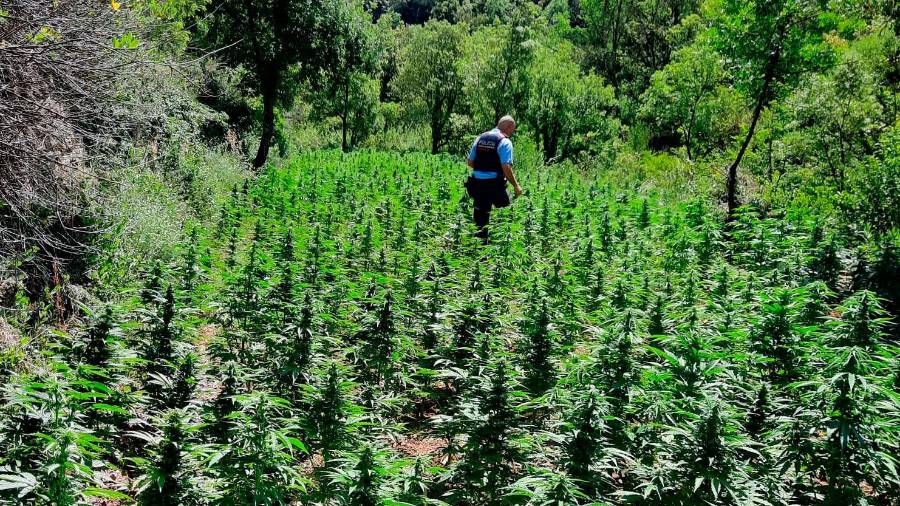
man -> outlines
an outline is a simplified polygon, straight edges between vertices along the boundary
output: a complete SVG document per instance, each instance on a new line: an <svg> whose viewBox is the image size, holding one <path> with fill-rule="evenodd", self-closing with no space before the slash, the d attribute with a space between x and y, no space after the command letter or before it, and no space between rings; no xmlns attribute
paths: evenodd
<svg viewBox="0 0 900 506"><path fill-rule="evenodd" d="M473 144L467 159L467 165L473 170L465 185L469 196L473 199L474 207L473 218L478 231L476 236L486 241L488 236L488 225L492 207L502 208L511 204L506 189L507 180L512 184L516 197L522 195L522 189L517 181L512 168L513 158L513 148L510 138L516 130L516 124L513 118L508 115L502 117L495 128L478 136Z"/></svg>

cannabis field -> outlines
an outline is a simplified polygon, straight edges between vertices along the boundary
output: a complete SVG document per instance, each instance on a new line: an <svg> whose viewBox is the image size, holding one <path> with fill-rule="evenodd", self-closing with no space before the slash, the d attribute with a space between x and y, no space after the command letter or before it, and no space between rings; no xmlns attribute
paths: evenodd
<svg viewBox="0 0 900 506"><path fill-rule="evenodd" d="M874 248L849 272L838 257L839 237L801 212L767 215L748 206L726 232L720 215L701 201L664 197L651 189L580 172L567 165L519 172L529 194L494 215L489 246L472 237L470 201L462 195L462 163L432 155L320 151L297 156L235 189L210 227L194 225L175 262L145 268L140 286L119 286L121 264L108 260L100 289L129 295L89 309L86 324L45 334L26 364L4 369L0 415L0 503L11 504L269 505L274 504L422 505L565 504L896 504L900 493L896 456L900 453L900 358L879 297L897 288L879 283L898 265L894 250Z"/></svg>

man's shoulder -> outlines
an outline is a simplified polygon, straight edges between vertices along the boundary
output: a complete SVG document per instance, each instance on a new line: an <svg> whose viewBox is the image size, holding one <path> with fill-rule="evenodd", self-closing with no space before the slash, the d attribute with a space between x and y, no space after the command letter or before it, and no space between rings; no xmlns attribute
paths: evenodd
<svg viewBox="0 0 900 506"><path fill-rule="evenodd" d="M508 136L507 136L497 129L495 128L484 132L475 137L475 142L476 144L482 139L486 137L493 143L497 143L495 145L499 147L508 147L512 148L512 143Z"/></svg>

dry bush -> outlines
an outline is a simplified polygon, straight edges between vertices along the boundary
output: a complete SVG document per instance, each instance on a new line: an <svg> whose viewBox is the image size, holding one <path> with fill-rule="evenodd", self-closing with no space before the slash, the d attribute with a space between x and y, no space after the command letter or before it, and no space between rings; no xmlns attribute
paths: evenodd
<svg viewBox="0 0 900 506"><path fill-rule="evenodd" d="M81 258L99 230L83 213L90 190L103 182L108 161L117 153L138 118L130 117L117 90L125 75L138 66L140 52L114 47L113 41L129 30L130 22L125 14L113 10L108 2L76 0L37 2L30 0L4 0L0 5L0 170L0 258L25 258L20 268L24 271L26 293L34 300L49 281L52 272L60 269L77 276Z"/></svg>

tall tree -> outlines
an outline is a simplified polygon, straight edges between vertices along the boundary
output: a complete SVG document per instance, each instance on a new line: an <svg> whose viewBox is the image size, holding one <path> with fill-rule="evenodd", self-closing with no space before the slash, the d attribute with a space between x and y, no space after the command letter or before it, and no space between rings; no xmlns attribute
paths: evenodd
<svg viewBox="0 0 900 506"><path fill-rule="evenodd" d="M887 77L876 72L877 54L864 58L862 52L852 47L847 48L839 47L840 61L830 72L812 74L786 101L791 118L788 127L794 127L792 134L800 139L793 143L797 152L788 154L799 159L806 157L814 159L814 165L822 167L824 176L830 177L840 191L844 191L846 171L866 156L873 154L880 135L894 121L890 114L884 114L884 109L878 98L878 82L886 82ZM875 46L869 39L857 45L862 46Z"/></svg>
<svg viewBox="0 0 900 506"><path fill-rule="evenodd" d="M727 170L726 193L729 220L738 206L737 187L738 168L752 139L763 109L794 86L803 73L822 66L826 59L823 55L822 31L828 28L819 22L821 11L819 3L812 0L725 0L714 25L714 37L719 49L731 63L738 87L754 102L750 123L737 154Z"/></svg>
<svg viewBox="0 0 900 506"><path fill-rule="evenodd" d="M737 133L735 126L740 124L740 114L745 108L733 90L724 85L724 75L721 56L705 43L697 43L681 49L674 54L671 62L652 76L650 86L643 94L641 100L640 119L649 126L652 133L657 139L676 138L685 146L688 159L692 159L717 145L721 145Z"/></svg>
<svg viewBox="0 0 900 506"><path fill-rule="evenodd" d="M586 61L614 86L620 96L624 94L635 98L645 87L652 73L666 65L673 47L673 39L670 35L670 29L676 25L686 16L695 12L700 2L696 0L581 0L580 9L584 24L583 33L586 43Z"/></svg>
<svg viewBox="0 0 900 506"><path fill-rule="evenodd" d="M471 102L474 119L478 125L495 124L503 114L517 115L525 109L528 97L529 79L528 69L533 59L536 46L532 17L528 14L532 9L523 8L514 20L514 24L484 26L474 33L468 40L466 69L464 73Z"/></svg>
<svg viewBox="0 0 900 506"><path fill-rule="evenodd" d="M606 85L602 78L592 72L584 76L574 61L574 46L566 40L551 41L537 49L534 60L529 70L529 88L528 107L524 118L537 143L542 149L545 161L565 158L598 141L608 140L617 127L609 114L614 108L615 103L613 89Z"/></svg>
<svg viewBox="0 0 900 506"><path fill-rule="evenodd" d="M332 41L334 56L330 64L322 68L318 79L313 80L312 85L317 89L316 99L317 112L337 116L341 122L342 151L348 151L353 141L358 141L359 128L351 128L351 126L359 126L355 116L365 115L366 110L374 109L372 102L378 99L367 92L371 90L371 82L378 63L378 43L371 17L358 2L342 2L338 12L340 30ZM352 137L348 141L348 132Z"/></svg>
<svg viewBox="0 0 900 506"><path fill-rule="evenodd" d="M218 48L224 47L223 56L230 64L244 66L248 72L246 85L261 96L263 105L260 144L252 165L257 168L265 164L275 131L275 108L290 106L304 77L315 76L319 70L331 64L335 59L337 49L333 42L341 31L340 16L341 2L334 0L222 0L210 6L210 17L205 32L208 44Z"/></svg>
<svg viewBox="0 0 900 506"><path fill-rule="evenodd" d="M465 25L455 25L442 21L430 21L424 25L411 27L401 53L399 69L394 85L404 105L428 120L431 128L431 152L436 153L448 143L450 136L451 116L461 110L464 103L462 72L460 66L465 36Z"/></svg>

